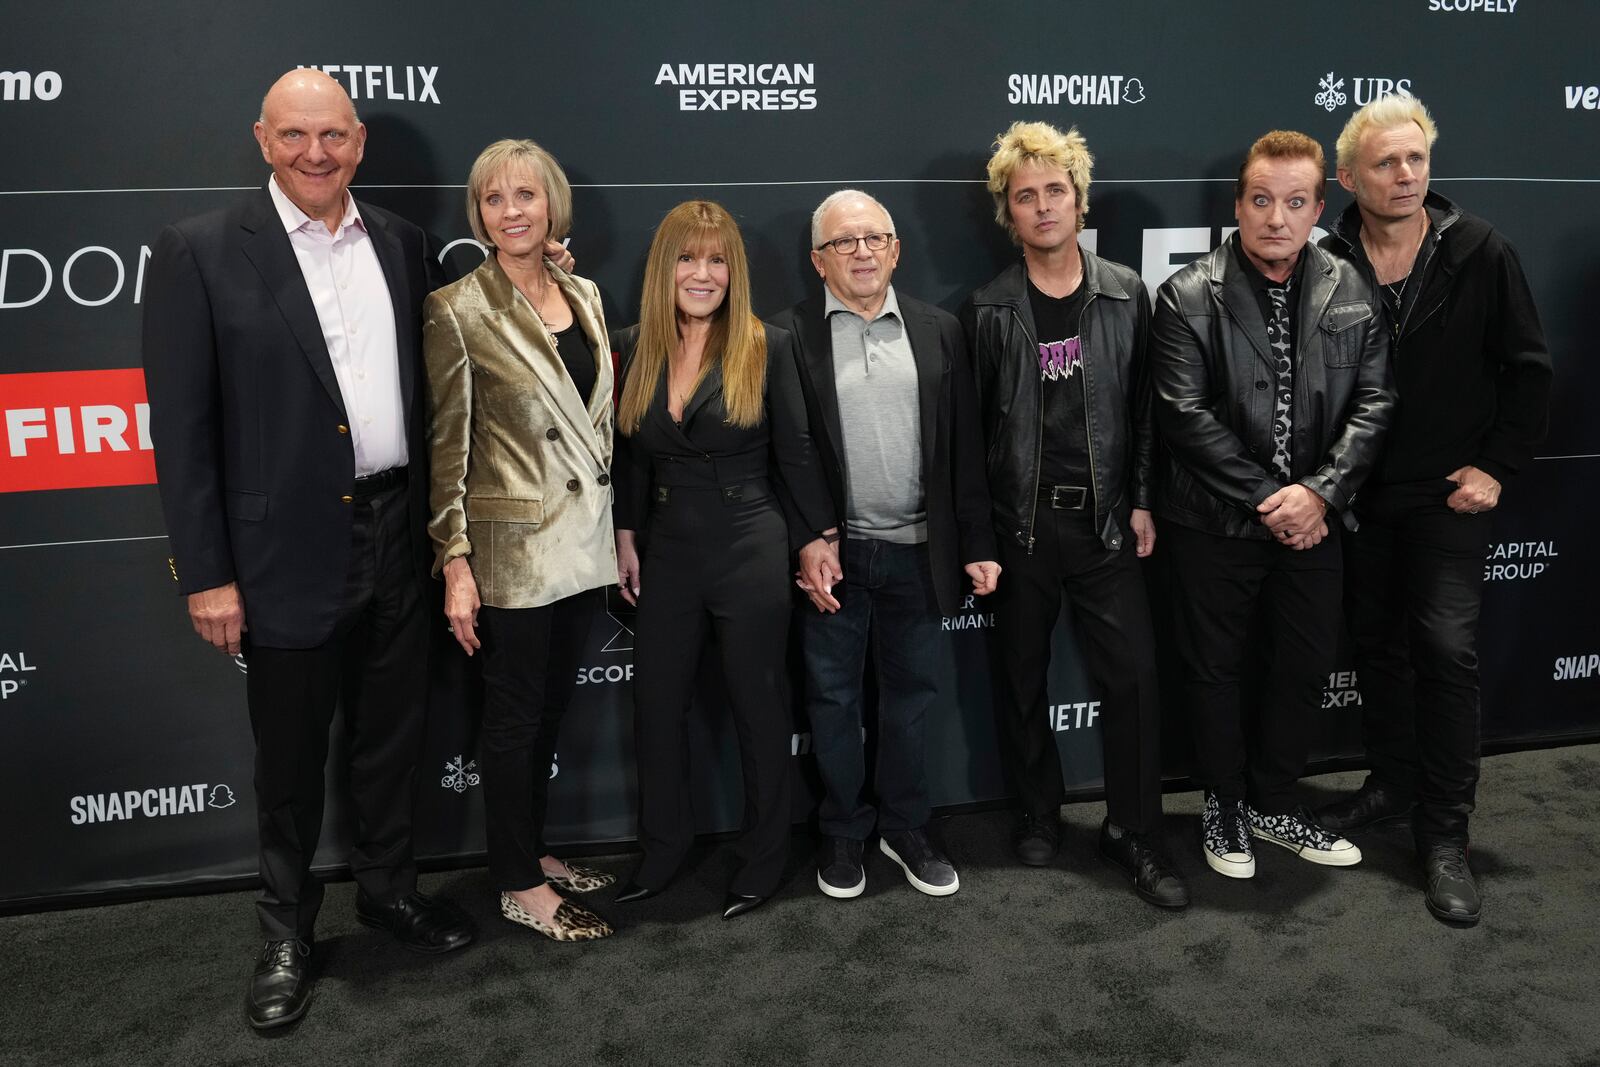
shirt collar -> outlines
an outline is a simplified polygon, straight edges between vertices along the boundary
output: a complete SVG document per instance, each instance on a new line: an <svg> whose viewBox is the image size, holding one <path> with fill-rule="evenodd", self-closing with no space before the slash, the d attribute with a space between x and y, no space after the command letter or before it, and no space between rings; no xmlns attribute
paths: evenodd
<svg viewBox="0 0 1600 1067"><path fill-rule="evenodd" d="M844 312L855 315L859 318L866 319L838 299L831 289L824 286L825 302L825 318L830 320L835 312ZM892 284L887 290L878 318L892 316L898 320L902 319L895 291Z"/></svg>
<svg viewBox="0 0 1600 1067"><path fill-rule="evenodd" d="M287 197L272 174L268 182L268 190L286 233L293 233L313 224L320 226L320 221L312 219ZM366 227L353 198L346 189L344 211L337 230L332 236L337 239L346 228L353 224L365 232Z"/></svg>

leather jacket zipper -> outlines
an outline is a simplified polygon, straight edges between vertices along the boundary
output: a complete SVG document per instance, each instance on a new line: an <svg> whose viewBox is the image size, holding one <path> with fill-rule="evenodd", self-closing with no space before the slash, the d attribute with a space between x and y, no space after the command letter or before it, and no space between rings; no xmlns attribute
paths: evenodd
<svg viewBox="0 0 1600 1067"><path fill-rule="evenodd" d="M1083 374L1083 401L1086 437L1085 444L1089 462L1093 521L1096 534L1100 534L1100 514L1098 492L1098 478L1096 469L1089 395L1089 385L1087 365L1087 354L1083 345L1083 326L1096 293L1091 291L1085 294L1085 299L1080 310L1078 335L1080 342L1080 370Z"/></svg>
<svg viewBox="0 0 1600 1067"><path fill-rule="evenodd" d="M1044 430L1043 409L1043 392L1041 382L1035 377L1034 382L1037 399L1036 405L1038 422L1035 435L1034 488L1031 498L1029 527L1026 547L1028 555L1032 555L1036 537L1037 507L1039 495L1039 481L1042 458L1042 439ZM1038 343L1029 332L1015 306L1010 306L1011 314L1030 345L1030 351L1037 359Z"/></svg>

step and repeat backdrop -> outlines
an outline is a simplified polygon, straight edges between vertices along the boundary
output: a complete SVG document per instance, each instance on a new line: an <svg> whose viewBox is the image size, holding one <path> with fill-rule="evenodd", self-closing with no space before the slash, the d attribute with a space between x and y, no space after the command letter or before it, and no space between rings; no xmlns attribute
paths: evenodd
<svg viewBox="0 0 1600 1067"><path fill-rule="evenodd" d="M443 5L415 0L222 6L162 0L120 11L99 5L12 5L0 40L0 312L0 799L6 824L0 905L16 907L111 890L163 890L252 875L256 854L244 663L217 654L193 635L168 568L140 367L139 328L149 248L166 222L228 204L268 177L250 129L265 89L287 68L318 65L346 85L370 133L355 195L409 217L436 237L451 277L482 261L460 205L468 167L484 144L507 135L539 139L574 181L577 270L599 282L613 327L634 322L647 244L659 217L684 198L716 198L740 218L750 250L758 311L778 311L819 284L806 259L810 210L832 189L858 185L888 205L904 246L896 286L950 309L1014 258L980 181L991 140L1016 118L1078 125L1098 159L1085 244L1138 270L1151 288L1228 233L1237 160L1256 135L1275 127L1305 130L1328 149L1351 110L1383 93L1414 93L1432 108L1442 131L1433 162L1435 188L1498 225L1519 248L1550 336L1557 384L1548 440L1506 494L1489 558L1482 638L1485 736L1496 742L1574 738L1600 733L1600 569L1595 559L1600 432L1589 398L1600 386L1593 348L1600 277L1600 10L1586 0L1366 0L1289 6L1263 18L1259 3L914 3L702 4L688 11L633 3ZM549 838L560 844L624 841L633 835L632 617L614 592L591 638L554 766ZM469 857L482 851L473 667L447 637L441 617L432 685L432 723L420 773L420 853L430 859ZM996 752L985 650L993 617L981 601L944 620L944 686L928 757L939 805L992 800L1009 792ZM1046 708L1075 789L1100 785L1099 705L1064 620ZM699 822L707 832L738 822L739 763L710 671L695 711ZM1347 666L1328 678L1317 756L1357 755L1359 680ZM804 716L796 712L794 817L806 818L815 792ZM1178 686L1167 684L1167 772L1183 775L1188 748ZM320 864L340 863L349 829L335 772ZM1159 620L1170 579L1159 549L1148 567ZM1348 201L1331 181L1326 222Z"/></svg>

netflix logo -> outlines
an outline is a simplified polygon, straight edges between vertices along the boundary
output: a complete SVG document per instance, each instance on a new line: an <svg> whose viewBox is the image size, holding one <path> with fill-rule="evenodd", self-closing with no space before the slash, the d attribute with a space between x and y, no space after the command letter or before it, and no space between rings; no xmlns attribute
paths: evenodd
<svg viewBox="0 0 1600 1067"><path fill-rule="evenodd" d="M30 373L0 375L0 408L4 416L5 449L0 454L0 493L156 483L153 447L149 432L149 408L142 369L132 369Z"/></svg>

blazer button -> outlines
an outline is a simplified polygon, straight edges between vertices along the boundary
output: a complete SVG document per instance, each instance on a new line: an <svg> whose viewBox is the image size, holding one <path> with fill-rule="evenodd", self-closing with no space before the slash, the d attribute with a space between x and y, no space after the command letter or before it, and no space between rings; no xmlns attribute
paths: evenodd
<svg viewBox="0 0 1600 1067"><path fill-rule="evenodd" d="M341 434L348 434L349 430L348 426L343 424L337 425L337 431Z"/></svg>
<svg viewBox="0 0 1600 1067"><path fill-rule="evenodd" d="M566 486L569 491L575 492L579 490L580 484L577 479L569 479Z"/></svg>
<svg viewBox="0 0 1600 1067"><path fill-rule="evenodd" d="M553 441L559 439L560 433L557 428L552 427L546 430L546 439Z"/></svg>
<svg viewBox="0 0 1600 1067"><path fill-rule="evenodd" d="M349 495L341 495L341 501L348 504L353 502L353 497Z"/></svg>
<svg viewBox="0 0 1600 1067"><path fill-rule="evenodd" d="M610 482L609 474L601 474L598 478L598 484L601 486L607 486Z"/></svg>
<svg viewBox="0 0 1600 1067"><path fill-rule="evenodd" d="M1264 381L1260 381L1258 380L1255 384L1255 388L1258 390L1264 390L1268 388L1268 383Z"/></svg>

